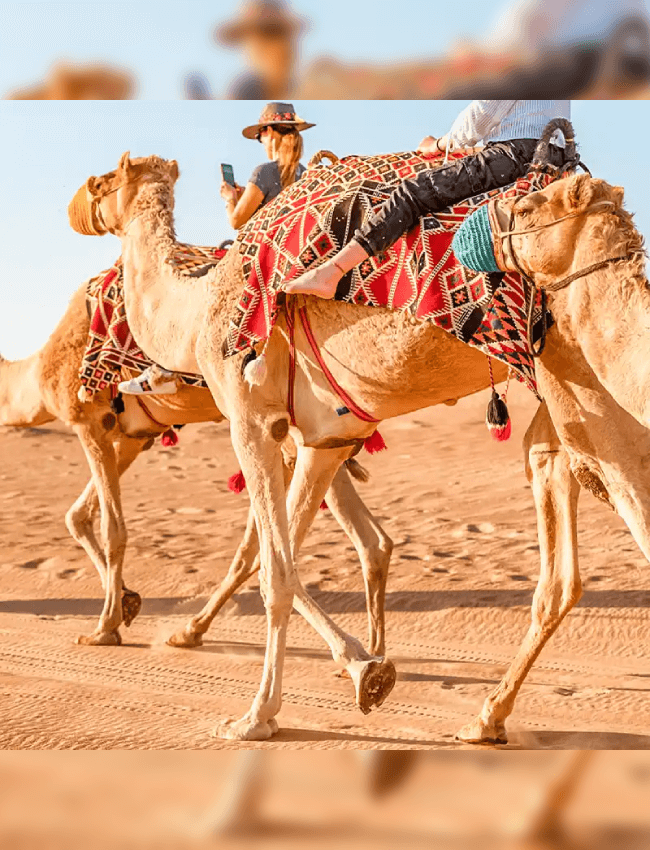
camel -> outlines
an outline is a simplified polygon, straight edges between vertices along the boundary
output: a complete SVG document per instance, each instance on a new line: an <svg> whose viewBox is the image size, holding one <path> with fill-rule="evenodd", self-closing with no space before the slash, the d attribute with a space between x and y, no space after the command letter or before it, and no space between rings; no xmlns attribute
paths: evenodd
<svg viewBox="0 0 650 850"><path fill-rule="evenodd" d="M44 81L33 86L8 93L4 99L21 100L123 100L132 98L135 88L135 83L132 75L127 71L103 64L72 64L62 60L51 67L48 75Z"/></svg>
<svg viewBox="0 0 650 850"><path fill-rule="evenodd" d="M240 357L223 358L221 345L244 283L240 256L234 248L212 273L194 281L184 280L164 263L175 242L170 196L179 174L177 163L152 156L131 160L127 152L113 172L88 180L77 195L77 213L70 221L81 233L99 235L110 231L121 238L124 263L124 295L130 326L138 345L166 369L202 373L220 409L230 421L232 443L249 485L261 547L261 583L268 623L266 657L260 688L249 711L239 720L222 722L216 733L229 739L265 740L277 732L287 624L294 605L329 644L334 659L348 670L355 687L357 704L365 713L383 702L395 682L394 667L388 658L371 656L356 639L339 629L305 592L295 571L294 555L342 461L346 460L375 426L354 417L336 416L337 401L300 329L296 334L295 428L287 411L288 344L286 322L281 314L266 346L267 378L263 384L250 386L243 380ZM580 595L575 526L579 480L618 509L646 555L649 551L643 475L650 445L633 346L623 345L621 310L632 300L635 347L645 319L646 280L638 254L642 241L622 207L622 190L580 174L527 197L517 206L516 223L557 225L517 236L516 263L542 287L573 271L587 270L573 287L549 296L555 318L539 368L548 409L540 408L526 437L538 514L542 568L533 604L533 624L512 666L477 718L458 733L462 741L506 743L505 723L531 664ZM312 329L336 382L378 421L473 393L488 386L484 355L431 325L415 323L396 312L306 298ZM285 502L280 445L290 431L298 447L296 470ZM588 269L594 254L608 261L602 268ZM506 377L498 365L495 379ZM603 301L609 318L602 320Z"/></svg>
<svg viewBox="0 0 650 850"><path fill-rule="evenodd" d="M105 627L119 609L123 623L129 626L142 606L139 594L112 580L116 564L122 564L126 547L126 529L121 506L119 479L141 453L152 447L155 438L172 424L224 421L208 390L179 384L176 395L147 398L145 411L133 396L123 396L125 410L117 417L112 410L107 389L87 403L79 402L79 366L86 346L90 322L86 306L86 283L77 290L54 333L40 351L23 361L9 362L0 357L0 425L19 427L36 427L58 419L72 427L81 443L92 471L91 480L66 515L66 524L73 538L84 548L98 572L106 595L104 608L93 634L78 636L77 643L88 645L120 645L120 629ZM383 654L385 643L384 598L393 543L367 508L352 485L351 476L367 481L365 471L355 460L340 469L327 496L327 504L358 551L361 561L368 605L369 648L375 654ZM255 526L251 510L242 541L224 579L200 612L167 640L172 647L198 647L202 639L224 603L258 570L258 546ZM295 450L288 440L283 449L288 478L295 459ZM97 540L92 526L100 509L102 546Z"/></svg>

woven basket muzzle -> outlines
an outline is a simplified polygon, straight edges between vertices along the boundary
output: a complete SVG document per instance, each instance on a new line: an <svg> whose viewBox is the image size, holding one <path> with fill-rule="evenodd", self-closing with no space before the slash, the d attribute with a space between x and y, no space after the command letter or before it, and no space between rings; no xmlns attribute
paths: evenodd
<svg viewBox="0 0 650 850"><path fill-rule="evenodd" d="M77 192L68 206L68 212L69 222L72 228L77 232L83 235L99 236L104 235L107 231L99 226L92 214L92 203L90 193L86 182Z"/></svg>
<svg viewBox="0 0 650 850"><path fill-rule="evenodd" d="M452 250L459 261L466 267L472 270L491 273L500 271L495 255L492 232L489 219L487 205L483 205L474 212L465 218L454 236L452 243Z"/></svg>

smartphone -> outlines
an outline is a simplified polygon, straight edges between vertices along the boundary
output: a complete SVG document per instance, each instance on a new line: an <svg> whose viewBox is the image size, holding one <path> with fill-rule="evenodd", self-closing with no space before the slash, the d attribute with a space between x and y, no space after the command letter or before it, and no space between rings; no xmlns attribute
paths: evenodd
<svg viewBox="0 0 650 850"><path fill-rule="evenodd" d="M236 185L234 175L233 167L229 164L224 164L222 163L220 167L222 176L224 181L230 185L234 187Z"/></svg>

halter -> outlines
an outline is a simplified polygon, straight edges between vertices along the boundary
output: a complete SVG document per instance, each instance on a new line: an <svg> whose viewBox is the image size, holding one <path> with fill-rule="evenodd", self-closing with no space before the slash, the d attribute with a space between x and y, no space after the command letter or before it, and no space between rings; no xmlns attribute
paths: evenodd
<svg viewBox="0 0 650 850"><path fill-rule="evenodd" d="M139 181L143 179L150 179L150 175L146 173L125 181L108 190L102 192L96 196L93 193L91 201L91 216L95 216L103 228L108 232L112 232L106 224L101 211L100 205L106 196L118 191L125 186ZM123 229L124 234L133 222L139 216L135 216Z"/></svg>
<svg viewBox="0 0 650 850"><path fill-rule="evenodd" d="M528 334L531 351L534 357L538 358L543 352L545 345L547 329L547 292L556 292L565 288L574 281L605 267L614 262L630 258L644 251L634 250L622 255L607 258L592 264L557 281L539 286L528 273L524 271L517 258L512 241L512 236L527 235L551 227L569 219L579 217L595 211L612 208L616 206L612 201L603 201L597 202L586 208L563 216L557 219L527 229L515 230L515 207L522 198L512 205L509 214L507 231L500 230L495 233L495 239L499 239L500 243L507 241L510 258L517 272L531 289L531 296L528 309ZM535 347L532 337L533 320L535 301L534 293L536 289L541 289L542 303L542 331L539 346ZM497 219L496 214L492 219L496 223Z"/></svg>

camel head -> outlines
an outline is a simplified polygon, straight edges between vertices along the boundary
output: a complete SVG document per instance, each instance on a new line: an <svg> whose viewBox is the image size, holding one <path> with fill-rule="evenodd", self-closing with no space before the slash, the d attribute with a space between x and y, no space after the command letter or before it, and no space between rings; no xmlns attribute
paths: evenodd
<svg viewBox="0 0 650 850"><path fill-rule="evenodd" d="M646 427L650 427L650 286L646 274L644 242L633 223L632 215L623 208L623 190L585 174L557 181L541 191L532 193L519 201L510 200L496 205L491 220L494 228L498 224L502 234L513 224L512 250L505 238L502 255L496 259L507 270L517 270L517 265L541 288L549 292L549 307L557 323L551 334L560 333L568 358L571 347L577 346L598 379L619 405Z"/></svg>
<svg viewBox="0 0 650 850"><path fill-rule="evenodd" d="M139 205L146 204L142 196L147 187L155 186L165 192L167 206L173 208L173 187L179 175L178 163L174 160L168 161L154 155L132 159L127 151L120 159L117 169L98 177L89 177L85 184L78 190L68 208L69 221L74 230L84 235L103 235L108 232L120 235L141 209Z"/></svg>
<svg viewBox="0 0 650 850"><path fill-rule="evenodd" d="M584 174L557 181L541 191L531 193L520 199L498 199L491 204L491 219L494 231L498 228L500 234L495 239L497 260L505 271L523 271L541 287L549 287L580 267L579 246L593 251L594 234L608 217L617 216L622 209L623 190ZM512 240L503 237L509 229L513 230Z"/></svg>

